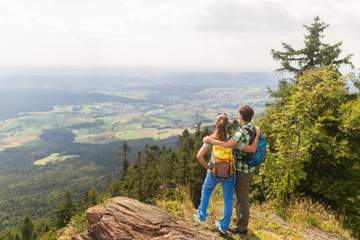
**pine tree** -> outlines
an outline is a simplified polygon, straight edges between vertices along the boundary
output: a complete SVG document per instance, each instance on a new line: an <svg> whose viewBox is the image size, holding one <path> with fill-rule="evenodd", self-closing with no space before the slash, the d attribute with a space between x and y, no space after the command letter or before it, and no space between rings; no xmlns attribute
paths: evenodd
<svg viewBox="0 0 360 240"><path fill-rule="evenodd" d="M67 224L71 219L75 211L75 207L71 198L71 194L70 191L66 191L64 195L64 200L60 204L56 211L56 224L58 228L60 228L66 226Z"/></svg>
<svg viewBox="0 0 360 240"><path fill-rule="evenodd" d="M33 232L33 226L32 222L29 217L25 217L21 230L22 238L22 240L32 240ZM18 235L17 236L18 238Z"/></svg>
<svg viewBox="0 0 360 240"><path fill-rule="evenodd" d="M144 162L146 158L146 156L145 152L148 152L148 147L146 144L146 149L143 153L143 151L138 151L136 160L135 161L128 170L126 175L122 181L121 182L121 187L124 194L130 197L138 199L143 199L143 184L144 178L143 180L144 175L143 174Z"/></svg>
<svg viewBox="0 0 360 240"><path fill-rule="evenodd" d="M273 59L280 62L281 66L277 71L280 72L288 72L296 75L300 74L309 69L332 65L339 67L342 65L348 65L353 66L350 60L353 55L348 55L344 58L340 58L342 41L332 45L322 42L323 36L323 32L330 26L321 21L319 17L315 17L313 22L310 26L304 25L307 32L304 36L305 37L304 41L305 45L303 49L294 49L290 44L282 43L284 50L282 51L277 51L273 49L271 52Z"/></svg>
<svg viewBox="0 0 360 240"><path fill-rule="evenodd" d="M359 75L357 78L355 76L352 80L352 81L354 85L355 88L357 88L359 94L360 88L360 72Z"/></svg>
<svg viewBox="0 0 360 240"><path fill-rule="evenodd" d="M182 163L182 165L179 170L183 172L182 173L181 184L185 185L189 184L189 180L191 172L190 171L190 161L192 161L192 151L194 148L194 142L190 133L186 128L183 132L182 136L179 137L179 141L178 145L179 149L179 158Z"/></svg>
<svg viewBox="0 0 360 240"><path fill-rule="evenodd" d="M95 188L91 188L91 189L85 192L83 197L81 201L82 207L82 209L86 209L97 204L97 196Z"/></svg>
<svg viewBox="0 0 360 240"><path fill-rule="evenodd" d="M125 176L128 168L129 167L128 156L129 151L129 147L126 141L124 141L122 147L121 155L122 165L121 172L121 176Z"/></svg>
<svg viewBox="0 0 360 240"><path fill-rule="evenodd" d="M32 239L34 240L38 239L37 236L37 234L34 230L32 234Z"/></svg>
<svg viewBox="0 0 360 240"><path fill-rule="evenodd" d="M200 122L199 121L196 125L195 137L198 137L201 133L201 127L202 123Z"/></svg>
<svg viewBox="0 0 360 240"><path fill-rule="evenodd" d="M129 193L128 189L129 190L127 186L128 182L126 179L127 175L128 177L128 173L129 163L128 156L130 149L126 141L124 141L121 147L121 149L119 155L119 161L121 166L120 171L120 179L111 183L110 187L109 185L109 190L112 197L123 195L128 195L133 196Z"/></svg>
<svg viewBox="0 0 360 240"><path fill-rule="evenodd" d="M109 187L109 192L110 190L111 197L115 197L120 195L121 191L121 183L125 180L122 180L122 182L116 181L112 182Z"/></svg>

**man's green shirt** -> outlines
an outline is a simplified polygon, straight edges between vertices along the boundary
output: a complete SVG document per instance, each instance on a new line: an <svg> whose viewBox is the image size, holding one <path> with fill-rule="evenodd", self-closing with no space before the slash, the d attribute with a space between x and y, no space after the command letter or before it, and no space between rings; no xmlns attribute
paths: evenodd
<svg viewBox="0 0 360 240"><path fill-rule="evenodd" d="M241 150L244 146L245 145L249 144L251 136L250 135L246 130L242 129L242 127L239 127L236 132L233 138L237 143L237 144L234 149L234 154L236 162L236 170L239 172L249 173L253 173L255 171L255 167L252 167L247 164L242 160L245 153ZM245 125L249 127L250 128L255 128L253 123L251 122L250 122Z"/></svg>

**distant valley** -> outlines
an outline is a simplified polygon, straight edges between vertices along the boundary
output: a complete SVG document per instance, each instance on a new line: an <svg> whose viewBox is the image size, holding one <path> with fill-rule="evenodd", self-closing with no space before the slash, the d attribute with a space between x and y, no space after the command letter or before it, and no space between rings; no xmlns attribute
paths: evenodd
<svg viewBox="0 0 360 240"><path fill-rule="evenodd" d="M121 141L128 140L132 155L146 144L157 144L176 147L177 136L186 128L190 130L194 129L196 123L201 122L205 125L211 125L214 115L218 112L228 112L233 119L236 115L236 109L241 104L251 104L259 115L263 111L267 97L267 87L273 87L277 82L274 76L268 73L187 73L103 72L97 72L90 76L86 70L69 71L64 73L43 71L39 73L5 74L0 71L0 194L0 229L18 222L18 217L28 214L37 217L47 217L65 189L69 189L79 194L91 187L103 189L110 178L117 176L120 163L119 156Z"/></svg>

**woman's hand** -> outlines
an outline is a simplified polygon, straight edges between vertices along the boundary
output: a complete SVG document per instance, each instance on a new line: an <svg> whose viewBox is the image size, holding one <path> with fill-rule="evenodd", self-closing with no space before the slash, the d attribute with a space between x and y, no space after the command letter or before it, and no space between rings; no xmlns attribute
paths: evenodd
<svg viewBox="0 0 360 240"><path fill-rule="evenodd" d="M199 149L199 150L197 154L197 159L202 166L206 169L208 169L209 166L204 157L205 157L206 154L210 149L204 145Z"/></svg>

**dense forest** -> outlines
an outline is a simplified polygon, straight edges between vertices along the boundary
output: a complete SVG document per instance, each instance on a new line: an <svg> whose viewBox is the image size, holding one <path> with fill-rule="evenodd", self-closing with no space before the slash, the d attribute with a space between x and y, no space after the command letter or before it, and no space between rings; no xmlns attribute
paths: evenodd
<svg viewBox="0 0 360 240"><path fill-rule="evenodd" d="M279 209L288 207L295 199L306 197L330 206L332 210L345 217L348 227L352 229L356 238L360 236L360 111L359 78L351 74L343 74L340 70L341 65L351 65L351 55L341 58L341 43L329 44L323 42L323 33L328 25L315 18L313 23L307 27L303 49L295 49L285 42L281 51L273 50L272 57L282 65L278 70L290 74L289 78L281 80L277 88L270 90L271 100L267 105L265 113L256 120L268 142L268 152L267 159L257 171L251 191L251 201L275 201ZM128 156L129 146L124 142L119 159L122 164L119 177L111 182L104 193L96 193L95 189L90 189L78 200L73 199L70 192L66 192L53 217L40 223L26 217L21 225L4 233L0 239L55 239L55 231L68 223L72 217L81 214L86 208L107 197L123 195L138 199L142 201L152 203L159 197L170 199L176 197L176 186L185 186L191 193L194 206L198 205L205 171L197 161L195 156L202 143L203 137L208 135L211 130L198 124L196 132L191 134L186 129L179 138L176 149L163 146L147 145L133 157ZM230 126L232 133L239 125L235 120ZM349 91L348 83L353 83L355 91Z"/></svg>

